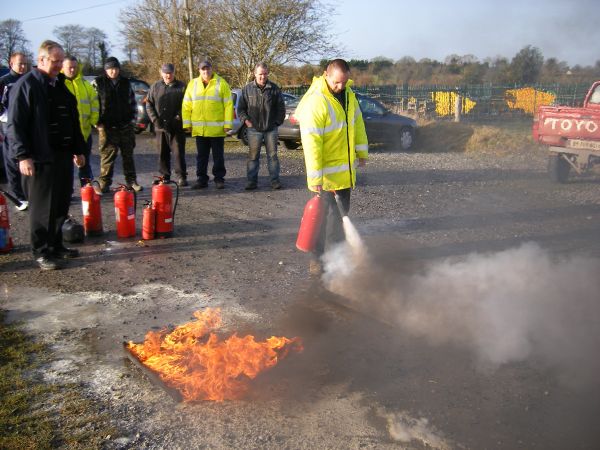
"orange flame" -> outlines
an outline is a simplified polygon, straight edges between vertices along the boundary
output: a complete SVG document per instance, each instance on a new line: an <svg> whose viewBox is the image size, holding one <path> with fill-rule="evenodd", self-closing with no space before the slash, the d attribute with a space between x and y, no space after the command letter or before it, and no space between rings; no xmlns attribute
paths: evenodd
<svg viewBox="0 0 600 450"><path fill-rule="evenodd" d="M261 372L276 365L279 359L285 357L290 350L301 352L303 348L300 338L272 337L263 342L257 342L251 334L241 338L235 334L222 341L211 331L218 329L221 324L220 310L207 308L204 312L198 310L193 314L196 320L179 326L169 333L166 329L157 332L149 331L142 344L128 342L128 348L143 364L157 373L165 384L178 390L185 401L213 400L220 401L240 398L248 389L243 376L253 380Z"/></svg>

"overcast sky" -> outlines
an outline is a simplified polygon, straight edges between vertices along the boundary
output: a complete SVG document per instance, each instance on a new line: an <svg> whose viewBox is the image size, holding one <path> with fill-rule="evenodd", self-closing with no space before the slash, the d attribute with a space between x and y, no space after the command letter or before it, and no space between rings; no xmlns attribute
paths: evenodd
<svg viewBox="0 0 600 450"><path fill-rule="evenodd" d="M429 58L442 61L450 54L466 55L471 54L482 60L488 57L504 56L510 59L522 48L527 45L538 47L546 58L555 57L572 65L594 65L600 58L600 8L596 0L505 0L501 1L481 0L338 0L331 17L332 31L347 51L342 56L348 59L371 59L380 55L395 60L409 55L416 59ZM117 57L123 57L118 18L120 9L138 6L139 0L5 0L1 10L3 19L13 18L21 21L27 38L35 49L44 39L55 38L52 30L57 26L72 24L100 28L106 32Z"/></svg>

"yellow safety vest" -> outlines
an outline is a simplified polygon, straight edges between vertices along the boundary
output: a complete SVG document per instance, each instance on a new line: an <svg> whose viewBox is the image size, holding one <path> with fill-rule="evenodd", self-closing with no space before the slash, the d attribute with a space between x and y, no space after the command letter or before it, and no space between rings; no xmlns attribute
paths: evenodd
<svg viewBox="0 0 600 450"><path fill-rule="evenodd" d="M315 77L309 89L300 101L295 114L300 123L301 137L306 167L307 182L309 189L314 190L313 186L321 185L323 190L335 190L355 187L357 158L364 159L368 158L368 141L362 116L357 99L351 88L353 83L350 79L345 88L346 112L340 103L329 90L324 76Z"/></svg>
<svg viewBox="0 0 600 450"><path fill-rule="evenodd" d="M192 127L192 136L215 137L222 137L227 136L223 128L233 128L234 108L230 88L227 82L217 74L213 74L213 76L205 88L200 76L188 82L182 105L182 119L184 128Z"/></svg>
<svg viewBox="0 0 600 450"><path fill-rule="evenodd" d="M97 93L93 86L81 76L81 67L79 66L78 72L75 78L72 80L65 78L65 85L76 98L77 102L80 121L80 126L84 139L87 140L90 135L92 127L97 124L99 116L99 103Z"/></svg>

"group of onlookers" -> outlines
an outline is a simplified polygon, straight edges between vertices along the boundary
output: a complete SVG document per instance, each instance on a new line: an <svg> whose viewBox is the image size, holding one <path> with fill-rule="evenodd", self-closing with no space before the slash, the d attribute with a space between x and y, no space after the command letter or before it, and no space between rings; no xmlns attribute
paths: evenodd
<svg viewBox="0 0 600 450"><path fill-rule="evenodd" d="M97 127L99 139L100 173L97 178L99 194L109 192L113 179L114 164L120 150L126 184L137 192L144 188L138 183L134 161L136 102L130 79L121 75L119 60L113 57L106 58L103 74L96 78L94 87L82 77L77 59L66 55L60 44L46 40L39 48L36 68L28 73L26 56L19 52L10 57L10 74L0 79L2 133L4 137L3 150L9 184L21 210L29 208L31 247L36 262L43 271L61 268L60 259L77 257L79 252L63 246L62 225L67 217L73 189L73 161L82 184L94 178L89 162L92 146L91 129ZM313 272L320 272L320 258L328 241L335 242L343 237L341 212L346 214L350 206L350 192L356 181L355 165L364 165L368 154L367 136L358 103L350 87L349 66L344 60L336 59L329 63L323 75L315 78L297 108L306 165L308 188L323 197L326 212L311 268ZM233 126L234 106L230 87L224 78L213 72L212 61L205 59L198 64L200 74L186 85L176 78L174 64L165 62L160 68L161 80L154 83L148 92L146 108L155 130L159 157L158 171L164 179L170 180L172 158L178 186L188 186L185 152L186 133L191 133L196 145L196 179L190 189L201 189L209 186L208 164L211 151L213 160L212 176L217 190L225 187L224 139ZM254 68L254 79L241 90L237 113L246 128L249 147L246 190L257 190L261 147L265 145L271 188L281 190L280 165L277 153L278 129L285 119L285 104L280 88L268 78L269 70L267 64L259 63Z"/></svg>

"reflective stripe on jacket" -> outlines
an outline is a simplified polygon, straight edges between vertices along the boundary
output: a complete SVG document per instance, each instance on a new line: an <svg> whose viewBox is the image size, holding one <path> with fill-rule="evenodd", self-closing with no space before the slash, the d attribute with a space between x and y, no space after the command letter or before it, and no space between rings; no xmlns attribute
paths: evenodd
<svg viewBox="0 0 600 450"><path fill-rule="evenodd" d="M81 76L81 68L79 67L78 72L73 81L65 77L65 85L74 96L76 97L80 121L80 125L83 136L86 142L91 132L91 128L97 124L99 115L99 103L96 91L90 83Z"/></svg>
<svg viewBox="0 0 600 450"><path fill-rule="evenodd" d="M182 119L184 128L192 127L192 136L215 137L222 137L226 136L224 129L229 129L233 128L234 108L230 88L227 82L217 74L213 74L213 76L205 88L200 76L189 82L185 93L182 105Z"/></svg>
<svg viewBox="0 0 600 450"><path fill-rule="evenodd" d="M353 83L350 79L345 88L346 110L328 89L325 77L315 77L309 89L300 102L295 114L300 123L301 137L305 160L307 175L307 183L310 190L317 190L313 187L321 185L323 190L332 190L345 189L354 187L356 179L355 167L357 158L364 159L368 158L368 142L363 119L355 94L351 89Z"/></svg>

